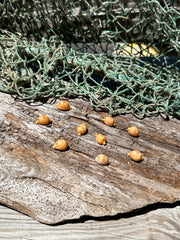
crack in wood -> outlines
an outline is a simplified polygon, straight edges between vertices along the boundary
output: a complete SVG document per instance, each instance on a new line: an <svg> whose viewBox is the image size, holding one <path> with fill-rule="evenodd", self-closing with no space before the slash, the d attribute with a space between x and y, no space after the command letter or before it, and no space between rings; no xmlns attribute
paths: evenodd
<svg viewBox="0 0 180 240"><path fill-rule="evenodd" d="M50 186L50 188L57 190L59 192L61 192L65 194L69 194L74 198L81 200L81 201L86 203L90 205L92 205L99 208L100 207L106 210L107 212L107 210L104 206L100 204L96 204L92 202L90 202L81 198L81 197L76 195L71 192L66 190L67 191L64 191L61 189L52 185L49 181L46 181L40 178L36 177L32 177L22 176L23 177L18 177L15 179L25 180L23 179L27 180L30 179L28 180L33 180L43 182L43 184Z"/></svg>

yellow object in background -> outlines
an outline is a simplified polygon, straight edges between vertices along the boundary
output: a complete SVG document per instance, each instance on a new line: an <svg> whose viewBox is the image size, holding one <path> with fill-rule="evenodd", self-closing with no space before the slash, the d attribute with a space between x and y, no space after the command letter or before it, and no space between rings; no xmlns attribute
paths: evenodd
<svg viewBox="0 0 180 240"><path fill-rule="evenodd" d="M113 52L113 55L116 56L131 56L133 55L143 57L157 56L159 54L157 50L153 47L148 47L147 45L143 44L139 44L132 42L134 43L129 43L128 45L121 43L117 44L119 45L119 48Z"/></svg>

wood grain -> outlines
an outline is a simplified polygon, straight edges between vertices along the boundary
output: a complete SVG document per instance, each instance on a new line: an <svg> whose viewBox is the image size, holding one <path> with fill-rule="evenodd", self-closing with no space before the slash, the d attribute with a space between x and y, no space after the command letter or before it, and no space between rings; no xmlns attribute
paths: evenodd
<svg viewBox="0 0 180 240"><path fill-rule="evenodd" d="M131 116L116 116L116 128L105 126L101 119L108 113L94 111L89 102L79 99L70 99L71 110L67 112L62 112L55 107L55 102L42 103L27 103L15 100L9 95L0 93L0 122L0 202L29 215L39 221L49 224L53 224L71 219L75 219L85 215L96 216L103 216L129 212L157 202L175 202L180 199L180 154L179 150L180 140L179 121L175 119L166 121L160 117L155 117L139 120ZM69 151L61 152L53 149L54 142L63 137L69 142ZM143 154L144 160L139 163L133 162L127 157L127 153L134 149L140 150ZM52 120L52 126L41 126L34 123L40 114L47 114ZM106 154L110 160L110 166L100 166L93 159L100 153ZM140 130L140 138L132 138L127 132L127 126L136 125ZM88 127L88 133L81 137L76 134L76 126L84 121ZM96 143L95 138L96 133L103 133L107 138L107 146L102 146Z"/></svg>
<svg viewBox="0 0 180 240"><path fill-rule="evenodd" d="M6 207L0 206L0 239L5 240L43 240L47 239L56 240L77 240L75 239L82 240L110 240L108 239L117 240L121 239L126 240L165 240L180 240L179 232L180 234L180 205L173 208L165 208L159 209L149 212L145 214L135 216L128 218L121 218L116 220L106 221L104 220L100 221L90 220L83 222L69 223L61 225L54 226L50 226L42 224L25 215L21 214Z"/></svg>

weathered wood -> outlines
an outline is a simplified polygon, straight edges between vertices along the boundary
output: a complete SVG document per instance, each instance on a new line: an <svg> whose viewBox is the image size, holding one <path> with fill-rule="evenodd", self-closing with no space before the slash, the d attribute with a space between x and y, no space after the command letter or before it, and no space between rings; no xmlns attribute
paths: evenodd
<svg viewBox="0 0 180 240"><path fill-rule="evenodd" d="M42 222L52 224L70 219L78 218L83 215L98 216L113 215L128 212L156 202L174 202L180 199L180 132L179 121L175 119L166 121L160 117L155 117L138 120L132 116L116 116L116 128L105 126L101 120L107 113L94 111L88 102L81 99L69 99L72 109L67 112L62 112L55 107L55 102L41 104L33 103L29 104L15 100L9 95L0 93L0 132L0 202L29 215ZM54 142L63 136L68 142L70 147L68 151L62 152L53 149ZM139 163L134 162L127 157L127 153L133 149L137 149L143 152L144 160ZM52 126L42 126L34 123L40 114L47 114L52 120ZM100 153L106 154L110 160L110 166L100 166L93 159ZM141 134L139 138L134 138L128 135L127 127L133 125L139 127ZM86 122L88 129L88 133L81 137L76 134L77 124ZM107 146L102 146L97 144L94 137L98 133L103 133L107 138Z"/></svg>
<svg viewBox="0 0 180 240"><path fill-rule="evenodd" d="M83 222L69 223L61 225L54 226L50 226L44 225L24 215L10 209L0 206L0 239L7 240L21 240L42 240L46 239L57 240L61 239L62 240L78 240L95 240L121 240L136 240L180 240L179 232L180 234L180 205L173 208L165 208L159 209L140 215L108 221L100 221L90 220Z"/></svg>

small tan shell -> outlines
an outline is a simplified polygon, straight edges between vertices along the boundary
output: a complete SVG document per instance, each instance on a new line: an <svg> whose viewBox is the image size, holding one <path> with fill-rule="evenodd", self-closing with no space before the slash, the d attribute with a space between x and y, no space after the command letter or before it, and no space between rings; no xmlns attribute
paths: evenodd
<svg viewBox="0 0 180 240"><path fill-rule="evenodd" d="M87 127L85 123L81 123L83 124L78 125L77 130L77 134L81 136L82 135L86 133L87 131Z"/></svg>
<svg viewBox="0 0 180 240"><path fill-rule="evenodd" d="M139 136L139 129L137 127L133 126L128 128L128 133L132 136L136 137Z"/></svg>
<svg viewBox="0 0 180 240"><path fill-rule="evenodd" d="M110 117L106 117L103 119L101 120L105 122L104 123L108 126L115 126L115 122L114 118L113 118L109 116Z"/></svg>
<svg viewBox="0 0 180 240"><path fill-rule="evenodd" d="M97 134L96 137L97 144L98 143L102 145L106 145L107 139L106 141L106 137L102 134Z"/></svg>
<svg viewBox="0 0 180 240"><path fill-rule="evenodd" d="M98 155L95 159L95 161L102 165L108 165L109 164L109 160L107 156L103 154Z"/></svg>
<svg viewBox="0 0 180 240"><path fill-rule="evenodd" d="M36 124L40 124L45 125L49 124L51 121L51 119L46 115L42 115L37 119Z"/></svg>
<svg viewBox="0 0 180 240"><path fill-rule="evenodd" d="M141 152L137 150L134 150L130 152L129 151L128 155L131 159L137 162L141 161L143 159L142 154Z"/></svg>
<svg viewBox="0 0 180 240"><path fill-rule="evenodd" d="M59 139L61 140L56 141L53 147L55 149L63 151L67 149L68 147L68 143L63 139Z"/></svg>
<svg viewBox="0 0 180 240"><path fill-rule="evenodd" d="M67 111L70 110L70 106L68 102L64 100L61 100L56 106L57 108L63 111Z"/></svg>

